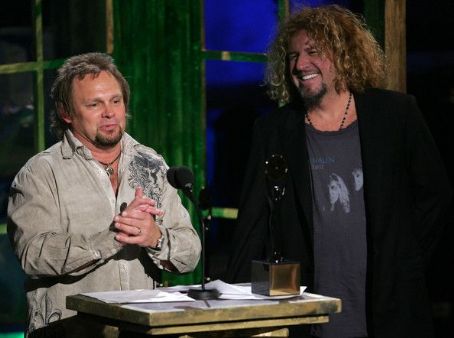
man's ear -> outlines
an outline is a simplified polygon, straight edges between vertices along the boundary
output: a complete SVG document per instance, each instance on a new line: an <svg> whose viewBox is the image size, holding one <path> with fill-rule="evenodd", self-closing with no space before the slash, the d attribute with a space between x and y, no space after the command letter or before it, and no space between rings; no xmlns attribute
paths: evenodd
<svg viewBox="0 0 454 338"><path fill-rule="evenodd" d="M71 124L72 122L72 116L67 112L63 106L63 105L60 104L58 107L58 113L62 120L68 124Z"/></svg>

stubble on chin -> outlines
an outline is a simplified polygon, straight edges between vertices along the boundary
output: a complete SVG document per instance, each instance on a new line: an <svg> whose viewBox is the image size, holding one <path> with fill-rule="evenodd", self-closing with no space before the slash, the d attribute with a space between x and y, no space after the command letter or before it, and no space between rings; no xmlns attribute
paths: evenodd
<svg viewBox="0 0 454 338"><path fill-rule="evenodd" d="M95 137L95 141L99 147L111 147L117 145L120 141L121 140L124 133L124 129L118 126L118 130L110 135L105 135L101 133L98 131Z"/></svg>
<svg viewBox="0 0 454 338"><path fill-rule="evenodd" d="M323 98L327 92L327 88L325 84L324 85L323 83L321 88L318 92L314 93L308 92L304 88L298 88L298 91L300 95L306 109L310 110L315 107L319 106Z"/></svg>

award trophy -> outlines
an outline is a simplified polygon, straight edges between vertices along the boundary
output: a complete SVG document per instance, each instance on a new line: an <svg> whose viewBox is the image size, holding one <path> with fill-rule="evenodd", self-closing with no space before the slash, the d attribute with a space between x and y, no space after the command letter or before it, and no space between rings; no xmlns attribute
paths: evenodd
<svg viewBox="0 0 454 338"><path fill-rule="evenodd" d="M270 213L269 214L268 226L270 242L270 249L268 253L268 257L264 260L253 260L251 270L251 289L252 293L270 296L300 295L300 263L293 261L289 261L284 258L281 253L282 247L282 241L280 237L279 225L281 221L281 202L285 192L285 186L288 169L285 158L279 154L273 154L269 159L265 161L265 174L267 186L268 204Z"/></svg>

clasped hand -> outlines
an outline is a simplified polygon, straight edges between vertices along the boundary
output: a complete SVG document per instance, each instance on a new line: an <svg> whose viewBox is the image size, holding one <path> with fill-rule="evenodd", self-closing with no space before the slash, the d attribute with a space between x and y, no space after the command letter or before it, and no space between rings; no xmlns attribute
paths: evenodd
<svg viewBox="0 0 454 338"><path fill-rule="evenodd" d="M156 201L155 201L143 195L143 189L139 187L140 188L136 188L134 200L118 215L114 217L114 225L118 232L115 238L119 242L123 244L135 244L144 247L156 247L158 241L161 236L160 230L155 221L155 216L161 216L165 213L156 207Z"/></svg>

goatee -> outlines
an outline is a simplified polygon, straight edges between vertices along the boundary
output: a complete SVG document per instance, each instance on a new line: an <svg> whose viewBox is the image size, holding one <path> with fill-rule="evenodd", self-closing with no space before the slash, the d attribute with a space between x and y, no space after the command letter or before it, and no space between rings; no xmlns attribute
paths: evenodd
<svg viewBox="0 0 454 338"><path fill-rule="evenodd" d="M111 135L104 135L98 132L95 137L95 141L99 147L104 148L109 148L118 144L122 138L124 131L120 126L118 132Z"/></svg>
<svg viewBox="0 0 454 338"><path fill-rule="evenodd" d="M325 84L322 84L322 88L316 93L315 94L306 92L304 88L300 88L299 91L301 97L304 105L307 110L309 110L320 105L322 99L327 92L327 88Z"/></svg>

